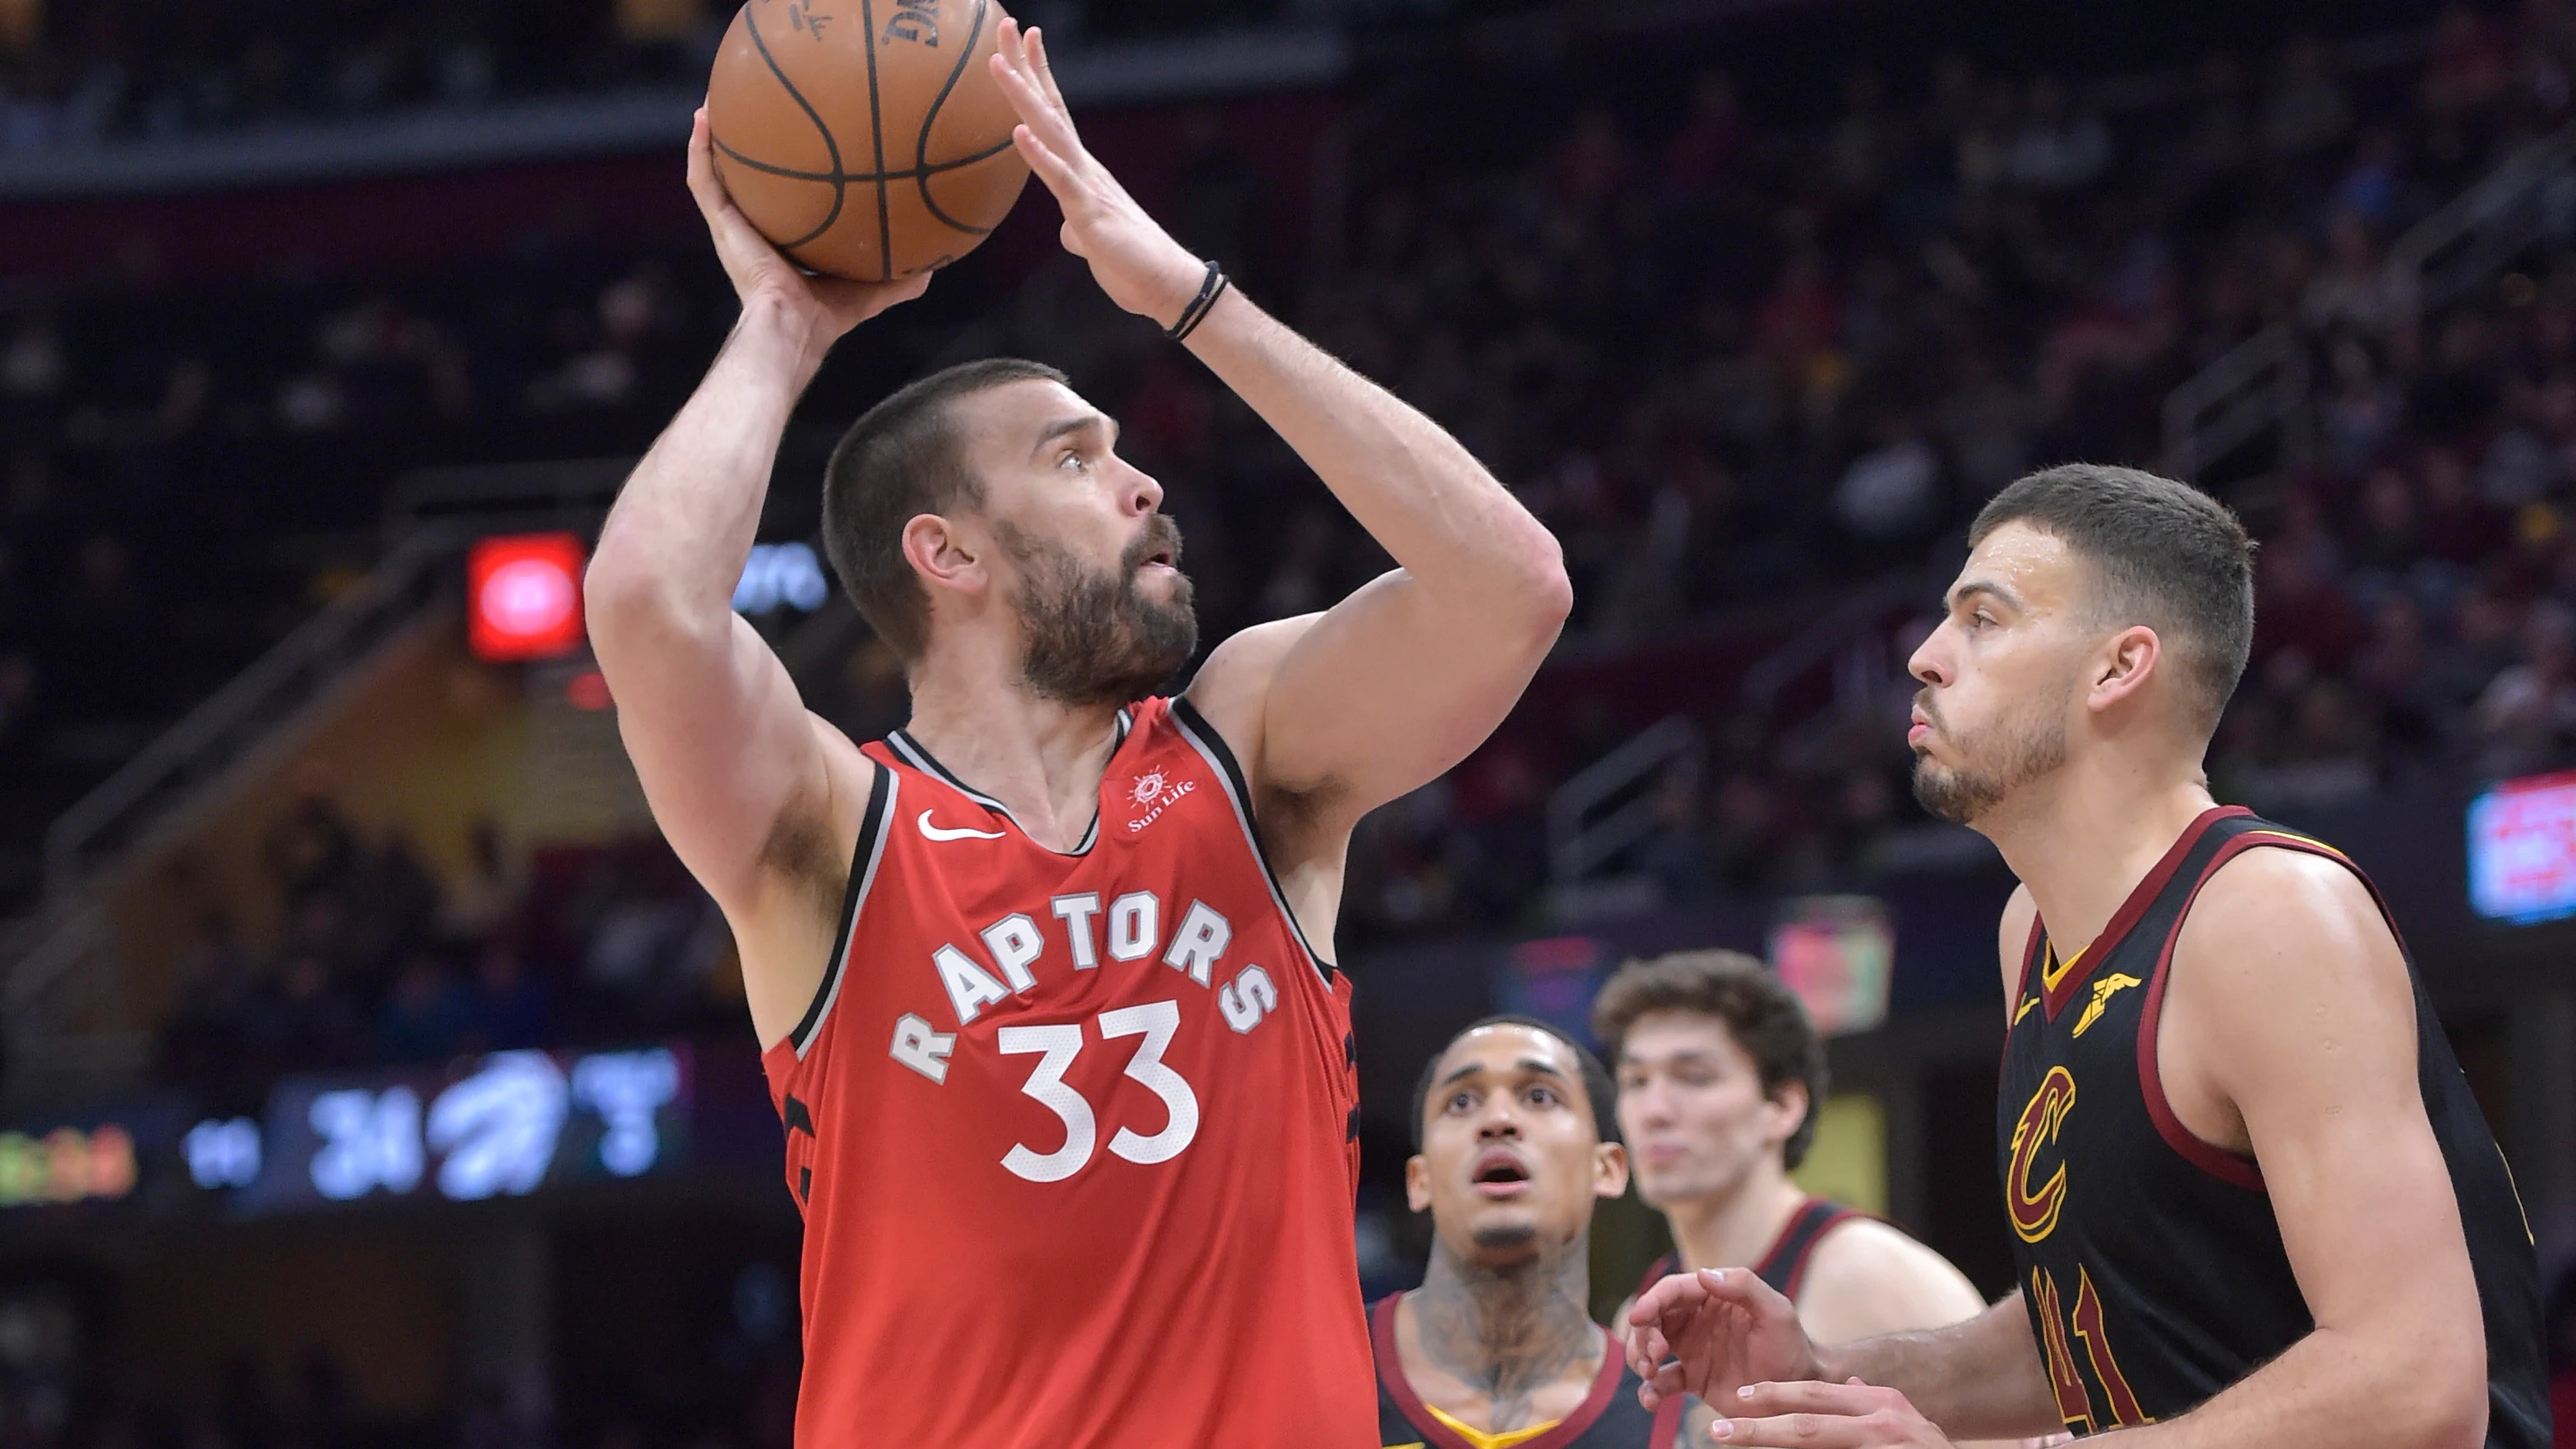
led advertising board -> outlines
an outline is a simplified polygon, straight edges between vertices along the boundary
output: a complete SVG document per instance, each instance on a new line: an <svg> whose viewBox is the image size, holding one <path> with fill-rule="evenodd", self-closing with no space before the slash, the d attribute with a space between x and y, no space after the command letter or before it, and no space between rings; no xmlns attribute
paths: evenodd
<svg viewBox="0 0 2576 1449"><path fill-rule="evenodd" d="M585 638L580 584L587 550L580 536L569 531L485 538L472 545L467 558L469 645L477 657L495 662L562 657L579 647Z"/></svg>
<svg viewBox="0 0 2576 1449"><path fill-rule="evenodd" d="M464 1203L520 1195L566 1181L632 1178L675 1166L685 1157L693 1072L685 1046L594 1052L500 1051L464 1062L453 1069L288 1078L270 1096L265 1121L209 1119L191 1128L182 1143L190 1174L200 1188L233 1190L235 1210L248 1213L301 1210L374 1200L425 1199Z"/></svg>
<svg viewBox="0 0 2576 1449"><path fill-rule="evenodd" d="M2473 909L2481 916L2518 925L2576 915L2576 771L2506 781L2472 801L2467 814L2469 895Z"/></svg>

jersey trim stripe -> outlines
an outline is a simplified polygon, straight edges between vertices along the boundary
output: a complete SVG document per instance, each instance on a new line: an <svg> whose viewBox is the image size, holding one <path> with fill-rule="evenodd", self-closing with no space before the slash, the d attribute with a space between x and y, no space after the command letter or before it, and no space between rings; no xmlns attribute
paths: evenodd
<svg viewBox="0 0 2576 1449"><path fill-rule="evenodd" d="M2048 958L2042 958L2041 974L2047 1020L2053 1023L2091 975L2095 965L2111 956L2121 941L2154 904L2194 846L2219 820L2253 813L2244 807L2213 807L2197 816L2132 892L2095 940L2082 949L2074 962L2064 963L2062 976L2052 982L2047 975ZM2046 948L2053 957L2053 942L2047 942Z"/></svg>
<svg viewBox="0 0 2576 1449"><path fill-rule="evenodd" d="M1001 801L970 786L936 759L907 732L899 728L884 736L885 744L916 769L940 779L988 811L999 816L1034 844L1035 840ZM1051 855L1086 856L1097 842L1102 812L1095 800L1095 813L1083 838L1071 852L1050 851ZM1132 728L1132 711L1124 706L1117 712L1111 758L1123 746Z"/></svg>
<svg viewBox="0 0 2576 1449"><path fill-rule="evenodd" d="M1248 786L1231 751L1210 724L1185 698L1175 697L1170 702L1170 713L1185 739L1215 767L1231 801L1241 827L1283 920L1328 991L1332 991L1332 967L1313 947L1287 900L1256 828Z"/></svg>
<svg viewBox="0 0 2576 1449"><path fill-rule="evenodd" d="M2150 1119L2169 1147L2194 1166L2222 1182L2250 1192L2268 1192L2258 1164L2200 1138L2178 1119L2162 1086L2157 1046L2165 991L2174 954L2192 904L2221 864L2250 848L2270 846L2324 855L2350 866L2337 852L2317 848L2299 838L2249 831L2219 846L2185 897L2159 953L2141 1009L2141 1028L2137 1034L2137 1065L2141 1090Z"/></svg>
<svg viewBox="0 0 2576 1449"><path fill-rule="evenodd" d="M875 773L870 804L862 819L835 937L823 978L804 1016L789 1035L796 1057L802 1061L838 994L858 913L875 877L884 852L887 835L884 826L894 811L900 776L873 759L869 762Z"/></svg>

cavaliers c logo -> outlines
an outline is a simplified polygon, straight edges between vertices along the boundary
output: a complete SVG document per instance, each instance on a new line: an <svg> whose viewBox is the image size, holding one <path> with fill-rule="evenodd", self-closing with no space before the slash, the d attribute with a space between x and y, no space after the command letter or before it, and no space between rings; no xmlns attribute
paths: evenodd
<svg viewBox="0 0 2576 1449"><path fill-rule="evenodd" d="M2048 1237L2057 1223L2066 1189L2066 1168L2062 1160L2047 1180L2033 1188L2030 1178L2041 1146L2055 1141L2076 1099L2076 1083L2067 1068L2061 1065L2050 1069L2022 1112L2013 1133L2006 1200L2013 1227L2023 1241L2035 1244Z"/></svg>

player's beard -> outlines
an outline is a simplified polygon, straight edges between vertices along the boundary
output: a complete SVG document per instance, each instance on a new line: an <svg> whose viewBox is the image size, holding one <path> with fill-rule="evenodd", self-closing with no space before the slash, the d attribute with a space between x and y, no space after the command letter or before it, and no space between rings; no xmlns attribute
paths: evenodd
<svg viewBox="0 0 2576 1449"><path fill-rule="evenodd" d="M1913 776L1915 799L1934 817L1969 826L1990 813L2014 791L2063 765L2067 756L2064 695L2034 698L1988 727L1966 734L1952 732L1937 716L1930 688L1919 691L1915 702L1959 755L1974 763L1952 766L1936 763L1927 752L1918 750Z"/></svg>
<svg viewBox="0 0 2576 1449"><path fill-rule="evenodd" d="M1157 513L1112 570L1091 570L1061 543L999 523L995 532L1018 566L1022 578L1014 603L1024 634L1023 682L1037 696L1075 706L1118 705L1140 698L1168 679L1193 654L1198 639L1192 585L1178 570L1182 544L1178 527L1169 516ZM1166 551L1175 569L1172 599L1152 600L1141 590L1141 571L1148 556Z"/></svg>

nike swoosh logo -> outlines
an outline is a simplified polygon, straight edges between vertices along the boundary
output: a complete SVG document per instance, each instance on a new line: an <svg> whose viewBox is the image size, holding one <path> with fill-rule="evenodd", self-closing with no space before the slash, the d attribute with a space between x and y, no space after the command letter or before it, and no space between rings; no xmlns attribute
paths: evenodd
<svg viewBox="0 0 2576 1449"><path fill-rule="evenodd" d="M1004 832L985 832L967 828L950 829L938 827L931 823L932 810L925 809L918 818L917 823L921 834L933 841L950 841L969 838L990 840L1003 838Z"/></svg>

